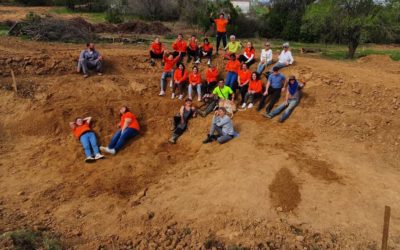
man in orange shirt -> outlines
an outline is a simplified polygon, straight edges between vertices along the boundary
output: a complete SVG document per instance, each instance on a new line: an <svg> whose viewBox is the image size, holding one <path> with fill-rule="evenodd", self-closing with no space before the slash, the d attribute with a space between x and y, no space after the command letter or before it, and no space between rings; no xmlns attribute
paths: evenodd
<svg viewBox="0 0 400 250"><path fill-rule="evenodd" d="M160 41L159 37L156 37L154 41L152 43L150 47L150 57L151 61L150 62L151 66L154 66L155 64L155 60L153 59L163 59L164 52L164 48L162 43Z"/></svg>
<svg viewBox="0 0 400 250"><path fill-rule="evenodd" d="M189 41L189 43L187 47L187 63L189 63L192 57L194 59L196 64L200 63L199 56L199 48L197 39L195 35L192 35Z"/></svg>
<svg viewBox="0 0 400 250"><path fill-rule="evenodd" d="M226 20L224 13L221 13L219 17L219 18L214 19L212 18L212 14L211 12L210 19L211 23L215 23L216 25L217 35L216 54L218 54L219 49L221 40L222 40L224 48L226 47L227 43L226 28L227 26L230 22L230 16L229 14Z"/></svg>
<svg viewBox="0 0 400 250"><path fill-rule="evenodd" d="M208 60L207 64L209 65L211 64L213 48L212 44L210 44L208 38L204 38L203 43L200 47L199 59L201 59L203 57L208 57L209 60ZM199 61L200 63L200 60Z"/></svg>
<svg viewBox="0 0 400 250"><path fill-rule="evenodd" d="M183 40L183 36L182 34L178 34L177 40L172 44L172 47L174 51L173 54L174 57L177 57L179 54L180 58L179 61L181 62L186 55L187 47L187 42Z"/></svg>

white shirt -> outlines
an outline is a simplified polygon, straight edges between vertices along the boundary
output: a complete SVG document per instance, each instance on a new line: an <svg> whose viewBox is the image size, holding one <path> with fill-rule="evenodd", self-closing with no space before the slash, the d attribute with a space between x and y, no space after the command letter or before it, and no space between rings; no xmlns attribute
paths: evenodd
<svg viewBox="0 0 400 250"><path fill-rule="evenodd" d="M273 56L272 50L271 49L265 50L267 49L262 49L260 57L260 62L264 61L264 62L268 64L270 62L272 62Z"/></svg>
<svg viewBox="0 0 400 250"><path fill-rule="evenodd" d="M280 55L279 57L279 61L277 62L282 63L286 64L285 63L293 64L294 60L290 50L289 52L289 50L285 52L285 50L283 50Z"/></svg>

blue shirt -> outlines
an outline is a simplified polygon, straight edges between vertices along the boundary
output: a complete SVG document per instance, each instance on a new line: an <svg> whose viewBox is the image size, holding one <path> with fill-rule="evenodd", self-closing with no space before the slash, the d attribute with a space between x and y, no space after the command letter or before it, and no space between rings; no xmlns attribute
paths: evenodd
<svg viewBox="0 0 400 250"><path fill-rule="evenodd" d="M285 77L283 74L279 73L276 75L273 73L269 76L268 81L270 82L270 86L275 89L279 89L283 87L283 83L284 83L286 78Z"/></svg>
<svg viewBox="0 0 400 250"><path fill-rule="evenodd" d="M86 59L88 61L94 61L98 59L100 55L97 50L89 51L91 50L85 50L81 52L80 56L80 60Z"/></svg>

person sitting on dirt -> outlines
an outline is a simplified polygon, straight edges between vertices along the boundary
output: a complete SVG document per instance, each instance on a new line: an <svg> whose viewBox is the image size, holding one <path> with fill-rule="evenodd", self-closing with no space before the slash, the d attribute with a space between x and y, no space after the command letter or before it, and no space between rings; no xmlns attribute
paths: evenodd
<svg viewBox="0 0 400 250"><path fill-rule="evenodd" d="M92 129L91 130L90 123L92 118L91 117L87 117L85 118L76 118L74 122L69 123L71 128L74 135L81 143L84 149L84 150L86 157L85 162L89 163L104 158L104 156L99 152L99 148L97 142L96 136Z"/></svg>
<svg viewBox="0 0 400 250"><path fill-rule="evenodd" d="M155 59L163 59L164 52L164 48L162 43L160 41L159 37L156 37L154 41L151 43L150 50L150 63L153 67L155 64Z"/></svg>
<svg viewBox="0 0 400 250"><path fill-rule="evenodd" d="M245 49L243 54L239 56L239 61L246 64L249 69L251 65L255 63L255 50L251 42L247 42Z"/></svg>
<svg viewBox="0 0 400 250"><path fill-rule="evenodd" d="M187 127L189 119L192 118L196 117L196 110L194 106L193 108L192 100L190 99L186 99L184 104L180 109L179 114L173 117L173 126L172 128L173 132L172 136L169 140L170 143L175 144L178 138L179 137L183 134Z"/></svg>
<svg viewBox="0 0 400 250"><path fill-rule="evenodd" d="M221 144L228 142L236 136L236 133L233 127L233 124L231 119L227 114L227 110L223 107L219 107L214 116L212 122L209 134L208 134L206 139L203 142L204 144L212 142L216 140ZM215 136L215 132L217 133Z"/></svg>
<svg viewBox="0 0 400 250"><path fill-rule="evenodd" d="M263 86L258 73L257 72L253 72L251 76L251 79L249 83L248 91L245 96L244 101L242 105L242 108L246 108L246 104L248 103L247 109L248 108L250 109L253 108L254 102L254 100L260 96L261 96L262 92L262 88Z"/></svg>
<svg viewBox="0 0 400 250"><path fill-rule="evenodd" d="M269 113L272 109L276 102L280 99L281 93L284 89L286 81L286 79L284 75L279 72L279 67L273 67L273 73L269 75L268 81L264 92L261 100L257 109L257 111L261 110L265 104L266 100L268 96L271 96L271 100L266 108L266 113Z"/></svg>
<svg viewBox="0 0 400 250"><path fill-rule="evenodd" d="M280 69L288 66L292 65L294 61L291 51L289 49L289 42L288 44L287 42L283 44L283 49L278 58L278 62L273 66L273 68L276 67ZM273 70L269 71L272 72L272 71Z"/></svg>
<svg viewBox="0 0 400 250"><path fill-rule="evenodd" d="M227 72L226 80L225 84L228 86L235 92L238 75L238 71L240 70L241 65L239 61L239 60L236 59L236 55L234 53L230 55L230 60L226 65L225 69L228 73Z"/></svg>
<svg viewBox="0 0 400 250"><path fill-rule="evenodd" d="M284 102L276 108L274 109L270 112L264 115L266 117L270 119L279 114L283 111L283 114L279 117L279 122L284 122L290 115L298 104L300 100L301 96L301 90L305 85L305 83L301 83L296 80L295 76L290 76L289 78L287 91L286 94L286 98Z"/></svg>
<svg viewBox="0 0 400 250"><path fill-rule="evenodd" d="M231 35L230 38L230 43L229 41L226 47L225 45L225 53L224 58L228 60L230 59L230 55L239 53L242 48L242 46L241 42L237 41L236 42L236 37L233 35Z"/></svg>
<svg viewBox="0 0 400 250"><path fill-rule="evenodd" d="M208 60L207 64L210 65L212 60L213 47L211 43L210 45L208 38L204 38L203 43L200 47L199 58L199 64L201 59L201 58L206 57L208 58Z"/></svg>
<svg viewBox="0 0 400 250"><path fill-rule="evenodd" d="M217 84L217 78L219 73L217 68L215 65L209 64L205 74L206 78L206 84L203 84L203 90L204 96L202 96L206 98L209 97L212 92L215 88Z"/></svg>
<svg viewBox="0 0 400 250"><path fill-rule="evenodd" d="M165 95L167 80L169 78L173 78L173 68L175 64L179 61L180 57L178 56L174 58L172 54L168 53L165 49L163 59L164 65L164 69L161 78L160 86L161 90L160 91L159 96L163 96Z"/></svg>
<svg viewBox="0 0 400 250"><path fill-rule="evenodd" d="M235 96L235 95L231 88L225 84L223 80L219 80L218 85L213 91L209 98L208 97L209 101L205 110L204 111L200 110L197 112L203 117L205 117L214 110L217 106L219 102L219 100L227 100L231 99L233 103Z"/></svg>
<svg viewBox="0 0 400 250"><path fill-rule="evenodd" d="M140 127L136 117L132 112L130 112L127 106L122 106L119 111L121 116L120 121L118 125L119 129L117 131L113 136L108 146L106 147L100 147L100 150L107 153L115 155L119 151L120 151L127 142L139 134L140 130Z"/></svg>
<svg viewBox="0 0 400 250"><path fill-rule="evenodd" d="M189 75L189 80L188 91L189 99L192 99L193 95L193 88L196 88L198 97L198 101L201 101L202 93L202 79L197 66L192 67L192 71Z"/></svg>
<svg viewBox="0 0 400 250"><path fill-rule="evenodd" d="M222 41L224 49L227 45L226 28L227 26L230 22L230 15L227 16L227 20L225 17L224 13L221 13L218 19L213 19L212 16L212 12L210 15L210 19L211 23L215 23L216 25L217 34L216 47L216 53L218 56L221 39Z"/></svg>
<svg viewBox="0 0 400 250"><path fill-rule="evenodd" d="M182 34L178 34L177 40L172 44L172 47L174 51L173 54L174 58L178 56L180 57L179 61L182 61L183 59L186 55L187 49L187 45L186 41L183 40L183 36Z"/></svg>
<svg viewBox="0 0 400 250"><path fill-rule="evenodd" d="M271 49L270 48L270 43L268 42L266 42L264 46L266 47L263 49L262 49L260 57L260 62L257 69L257 72L260 76L264 70L268 65L272 64L273 54Z"/></svg>
<svg viewBox="0 0 400 250"><path fill-rule="evenodd" d="M245 99L245 95L247 94L249 84L248 86L249 81L250 82L252 72L251 74L251 72L248 68L246 64L242 64L241 67L241 68L238 73L238 79L237 81L241 96L241 104L243 104Z"/></svg>
<svg viewBox="0 0 400 250"><path fill-rule="evenodd" d="M198 42L196 38L196 36L192 35L189 41L189 45L187 48L187 63L189 63L193 57L193 60L194 58L196 64L200 63L199 54L199 47Z"/></svg>
<svg viewBox="0 0 400 250"><path fill-rule="evenodd" d="M171 99L174 99L175 97L175 92L178 87L179 93L179 100L182 100L183 96L183 90L185 83L187 80L187 72L183 63L179 62L178 65L177 69L174 71L173 84Z"/></svg>
<svg viewBox="0 0 400 250"><path fill-rule="evenodd" d="M100 54L95 48L95 47L94 43L86 43L87 49L82 51L79 58L77 70L78 74L82 69L83 75L84 73L84 78L86 78L90 75L88 75L88 70L91 69L95 69L98 75L101 76L102 74L102 64L103 58Z"/></svg>

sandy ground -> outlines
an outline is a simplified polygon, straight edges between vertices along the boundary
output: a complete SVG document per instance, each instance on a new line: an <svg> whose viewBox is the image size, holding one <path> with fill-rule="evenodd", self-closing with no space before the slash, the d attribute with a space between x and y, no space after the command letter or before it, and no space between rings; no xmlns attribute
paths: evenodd
<svg viewBox="0 0 400 250"><path fill-rule="evenodd" d="M180 106L180 101L157 97L162 66L151 67L145 58L147 54L145 46L99 45L98 49L104 54L107 63L104 77L93 76L85 80L74 72L75 61L81 47L77 45L40 43L2 37L0 41L0 194L0 233L22 228L44 228L58 233L67 249L132 249L170 249L247 247L253 249L368 249L379 249L381 240L384 206L389 205L392 209L389 244L391 249L400 249L400 128L399 63L382 56L370 56L354 62L345 62L297 56L295 65L282 71L285 75L293 74L308 80L301 103L285 124L267 120L254 110L240 111L234 117L234 124L241 136L225 145L202 145L212 117L192 119L189 131L182 136L177 145L168 144L170 120ZM84 163L81 146L69 131L68 122L79 116L91 115L94 120L94 128L102 144L108 143L118 120L117 109L126 103L138 117L143 129L142 134L117 155L90 165ZM15 70L19 91L16 95L11 89L10 66ZM224 65L222 59L216 59L217 66L222 70ZM200 70L207 68L204 61Z"/></svg>

